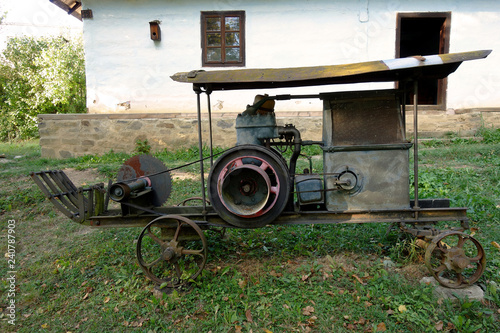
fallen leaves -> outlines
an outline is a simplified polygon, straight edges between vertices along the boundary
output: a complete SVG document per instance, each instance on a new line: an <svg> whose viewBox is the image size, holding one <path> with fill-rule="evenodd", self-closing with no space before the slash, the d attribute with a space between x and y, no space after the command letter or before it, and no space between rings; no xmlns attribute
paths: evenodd
<svg viewBox="0 0 500 333"><path fill-rule="evenodd" d="M282 277L283 275L282 273L278 272L274 271L276 270L272 270L268 273L272 276L275 277Z"/></svg>
<svg viewBox="0 0 500 333"><path fill-rule="evenodd" d="M352 277L353 277L362 285L366 285L366 284L360 277L355 274L353 274Z"/></svg>
<svg viewBox="0 0 500 333"><path fill-rule="evenodd" d="M126 321L122 322L123 326L130 327L142 327L144 323L144 322L149 321L149 318L137 318L140 320L130 322Z"/></svg>
<svg viewBox="0 0 500 333"><path fill-rule="evenodd" d="M84 300L88 299L89 295L94 291L94 288L89 286L85 288L85 294L82 299ZM83 283L82 286L85 286L86 283Z"/></svg>
<svg viewBox="0 0 500 333"><path fill-rule="evenodd" d="M245 289L245 287L246 287L248 283L246 279L239 279L238 284L238 285L241 289Z"/></svg>
<svg viewBox="0 0 500 333"><path fill-rule="evenodd" d="M246 318L248 322L252 323L253 322L253 318L251 312L250 308L249 310L248 308L245 313Z"/></svg>
<svg viewBox="0 0 500 333"><path fill-rule="evenodd" d="M377 327L377 332L385 332L387 329L386 324L383 322L382 322L378 324Z"/></svg>
<svg viewBox="0 0 500 333"><path fill-rule="evenodd" d="M302 313L303 315L310 316L315 311L314 307L310 306L306 306L306 307L302 309Z"/></svg>
<svg viewBox="0 0 500 333"><path fill-rule="evenodd" d="M369 333L378 332L385 332L387 329L386 324L383 322L379 323L375 326L374 325L370 323L370 321L363 317L361 317L357 320L351 321L351 316L347 315L342 316L347 322L343 322L343 327L349 330L350 330ZM373 330L376 326L376 331Z"/></svg>

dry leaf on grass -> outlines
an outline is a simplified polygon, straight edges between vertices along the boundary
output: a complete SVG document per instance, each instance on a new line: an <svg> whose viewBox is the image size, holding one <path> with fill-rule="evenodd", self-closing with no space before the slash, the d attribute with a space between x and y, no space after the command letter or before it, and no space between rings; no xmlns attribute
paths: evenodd
<svg viewBox="0 0 500 333"><path fill-rule="evenodd" d="M364 285L367 284L363 282L362 279L355 274L353 274L352 277L354 277L360 284Z"/></svg>
<svg viewBox="0 0 500 333"><path fill-rule="evenodd" d="M384 322L380 323L377 326L377 332L385 332L387 330L386 326Z"/></svg>
<svg viewBox="0 0 500 333"><path fill-rule="evenodd" d="M303 309L302 310L302 314L308 316L310 315L315 312L314 307L310 306L308 306Z"/></svg>
<svg viewBox="0 0 500 333"><path fill-rule="evenodd" d="M317 319L317 318L316 316L312 316L307 320L310 325L313 325Z"/></svg>
<svg viewBox="0 0 500 333"><path fill-rule="evenodd" d="M253 322L253 318L251 314L251 310L249 309L247 309L245 313L247 321L251 323Z"/></svg>
<svg viewBox="0 0 500 333"><path fill-rule="evenodd" d="M243 279L240 279L238 283L239 287L243 289L247 286L247 281Z"/></svg>

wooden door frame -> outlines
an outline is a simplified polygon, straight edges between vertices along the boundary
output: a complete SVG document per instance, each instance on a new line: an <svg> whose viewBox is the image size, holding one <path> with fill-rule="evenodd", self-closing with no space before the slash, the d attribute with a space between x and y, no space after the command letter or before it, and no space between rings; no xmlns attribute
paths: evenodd
<svg viewBox="0 0 500 333"><path fill-rule="evenodd" d="M449 53L451 20L451 12L407 12L405 13L397 13L396 32L396 58L400 58L401 34L401 21L405 18L444 18L444 22L443 24L444 28L441 32L440 48L439 53L444 54ZM431 109L446 110L446 100L447 78L438 80L437 105L421 105L425 109Z"/></svg>

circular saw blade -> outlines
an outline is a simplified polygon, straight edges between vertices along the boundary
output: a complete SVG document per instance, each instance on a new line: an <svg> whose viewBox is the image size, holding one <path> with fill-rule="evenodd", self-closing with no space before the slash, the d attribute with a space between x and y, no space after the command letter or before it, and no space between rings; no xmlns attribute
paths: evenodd
<svg viewBox="0 0 500 333"><path fill-rule="evenodd" d="M171 192L171 177L167 167L158 159L150 155L136 155L127 160L119 169L117 178L118 182L135 179L146 175L151 181L152 193L152 204L156 207L161 206L168 198Z"/></svg>

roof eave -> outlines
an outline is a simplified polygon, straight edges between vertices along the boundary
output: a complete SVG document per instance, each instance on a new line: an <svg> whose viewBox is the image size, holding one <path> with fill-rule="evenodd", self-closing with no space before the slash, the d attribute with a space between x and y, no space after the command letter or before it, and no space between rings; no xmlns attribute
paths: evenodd
<svg viewBox="0 0 500 333"><path fill-rule="evenodd" d="M68 14L76 18L81 21L82 21L81 12L81 2L79 1L68 1L68 3L65 2L61 0L49 0L51 3L57 6L63 10Z"/></svg>

